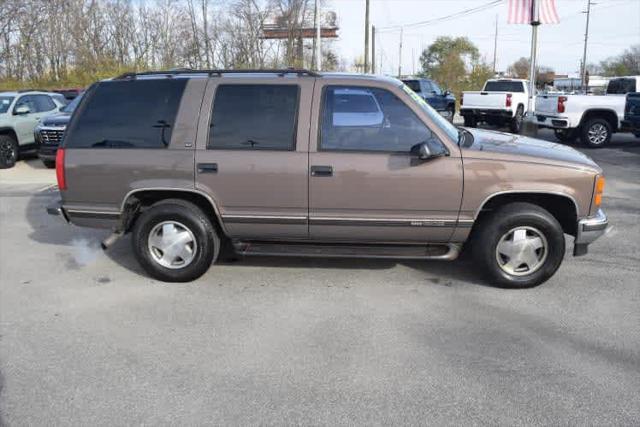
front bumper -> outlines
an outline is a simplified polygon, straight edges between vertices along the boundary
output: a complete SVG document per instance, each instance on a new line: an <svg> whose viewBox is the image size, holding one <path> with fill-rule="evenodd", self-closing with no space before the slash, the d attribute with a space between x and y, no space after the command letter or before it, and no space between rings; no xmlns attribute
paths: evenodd
<svg viewBox="0 0 640 427"><path fill-rule="evenodd" d="M43 160L51 161L55 161L58 148L58 146L56 145L41 145L38 151L38 157Z"/></svg>
<svg viewBox="0 0 640 427"><path fill-rule="evenodd" d="M599 209L595 215L578 221L574 249L574 256L579 256L587 253L589 244L596 240L605 233L608 226L608 218L602 209Z"/></svg>

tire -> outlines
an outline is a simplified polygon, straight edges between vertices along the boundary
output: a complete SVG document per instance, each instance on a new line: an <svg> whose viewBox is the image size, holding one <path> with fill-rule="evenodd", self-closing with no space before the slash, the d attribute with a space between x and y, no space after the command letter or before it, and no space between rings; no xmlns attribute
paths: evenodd
<svg viewBox="0 0 640 427"><path fill-rule="evenodd" d="M534 204L517 202L500 207L489 216L480 222L474 236L474 243L471 247L474 259L483 269L491 283L500 287L517 289L538 286L550 278L557 270L561 264L565 253L565 240L561 225L548 211ZM514 257L508 257L509 251L514 251ZM513 245L514 241L520 242L514 249Z"/></svg>
<svg viewBox="0 0 640 427"><path fill-rule="evenodd" d="M447 109L447 110L449 114L449 119L450 123L453 123L455 114L455 105L450 105Z"/></svg>
<svg viewBox="0 0 640 427"><path fill-rule="evenodd" d="M517 109L515 115L511 121L510 120L509 128L512 133L516 134L520 133L520 131L522 126L522 122L524 114L524 109L522 105L520 105Z"/></svg>
<svg viewBox="0 0 640 427"><path fill-rule="evenodd" d="M15 164L18 158L18 153L19 149L17 141L9 135L0 135L0 169L12 168Z"/></svg>
<svg viewBox="0 0 640 427"><path fill-rule="evenodd" d="M167 282L187 282L192 281L202 276L217 259L220 249L220 239L209 217L197 206L189 202L178 199L167 199L153 205L142 213L135 223L133 229L132 241L134 252L139 263L150 276L159 280ZM165 233L179 234L172 243L165 238ZM172 248L170 256L166 257L169 248Z"/></svg>
<svg viewBox="0 0 640 427"><path fill-rule="evenodd" d="M466 127L470 127L474 128L477 127L477 118L474 116L464 116L464 126Z"/></svg>
<svg viewBox="0 0 640 427"><path fill-rule="evenodd" d="M554 129L554 135L558 140L562 142L569 143L575 141L577 137L577 133L575 129Z"/></svg>
<svg viewBox="0 0 640 427"><path fill-rule="evenodd" d="M46 168L51 169L52 169L56 167L56 162L51 160L42 160L43 163Z"/></svg>
<svg viewBox="0 0 640 427"><path fill-rule="evenodd" d="M635 133L634 134L635 137L640 139L640 132L637 132Z"/></svg>
<svg viewBox="0 0 640 427"><path fill-rule="evenodd" d="M582 143L586 146L592 148L600 148L607 145L610 141L612 136L612 128L608 121L602 118L593 117L587 120L581 127L580 133Z"/></svg>

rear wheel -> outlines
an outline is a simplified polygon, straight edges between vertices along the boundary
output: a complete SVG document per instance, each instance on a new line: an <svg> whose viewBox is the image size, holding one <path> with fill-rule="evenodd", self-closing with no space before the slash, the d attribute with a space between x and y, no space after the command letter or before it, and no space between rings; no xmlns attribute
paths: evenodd
<svg viewBox="0 0 640 427"><path fill-rule="evenodd" d="M524 109L522 105L520 105L517 109L515 115L511 121L509 126L512 133L519 133L521 129L524 113Z"/></svg>
<svg viewBox="0 0 640 427"><path fill-rule="evenodd" d="M575 129L554 129L554 134L556 138L557 139L562 142L571 142L575 141L578 135Z"/></svg>
<svg viewBox="0 0 640 427"><path fill-rule="evenodd" d="M610 142L612 135L612 128L608 121L602 118L592 118L587 120L581 128L581 140L586 147L597 148L605 146Z"/></svg>
<svg viewBox="0 0 640 427"><path fill-rule="evenodd" d="M475 116L471 116L467 115L468 116L464 116L464 126L469 127L473 127L471 128L477 127L477 119Z"/></svg>
<svg viewBox="0 0 640 427"><path fill-rule="evenodd" d="M169 199L155 204L143 212L134 224L132 243L136 257L141 265L149 275L157 279L168 282L186 282L194 280L203 275L217 258L220 248L220 240L213 225L208 217L202 210L192 203L178 199Z"/></svg>
<svg viewBox="0 0 640 427"><path fill-rule="evenodd" d="M472 247L474 257L483 268L492 283L505 288L524 288L536 286L546 281L557 271L564 257L565 243L562 227L550 213L539 206L528 203L511 203L498 209L480 223Z"/></svg>
<svg viewBox="0 0 640 427"><path fill-rule="evenodd" d="M18 144L16 140L12 137L8 135L0 135L0 169L4 169L13 167L17 161L18 155Z"/></svg>

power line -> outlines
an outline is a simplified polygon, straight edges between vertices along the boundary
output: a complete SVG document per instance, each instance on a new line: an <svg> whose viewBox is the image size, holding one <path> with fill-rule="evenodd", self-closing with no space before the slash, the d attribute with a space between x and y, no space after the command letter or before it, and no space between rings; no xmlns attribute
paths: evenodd
<svg viewBox="0 0 640 427"><path fill-rule="evenodd" d="M413 28L449 20L466 16L492 8L498 4L503 3L504 0L494 0L490 2L477 7L467 9L448 15L424 21L400 25L389 26L387 27L382 27L377 30L380 32L385 32L398 31L404 28Z"/></svg>

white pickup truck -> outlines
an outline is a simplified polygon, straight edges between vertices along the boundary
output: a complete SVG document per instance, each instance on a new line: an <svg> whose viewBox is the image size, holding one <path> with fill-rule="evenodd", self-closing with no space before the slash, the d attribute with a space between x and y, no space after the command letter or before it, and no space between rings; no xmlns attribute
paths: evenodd
<svg viewBox="0 0 640 427"><path fill-rule="evenodd" d="M528 81L521 79L491 79L486 82L482 91L468 92L463 92L460 101L460 113L463 117L465 126L470 127L476 127L478 122L482 121L494 126L503 126L507 124L512 132L519 133L523 118L527 110L528 100Z"/></svg>
<svg viewBox="0 0 640 427"><path fill-rule="evenodd" d="M627 93L640 91L640 76L624 77L614 78L609 81L605 95L566 95L560 94L538 95L536 100L535 121L538 127L554 129L556 137L561 141L565 142L572 141L579 137L585 146L594 147L602 147L609 142L613 133L625 131L620 124L624 117L625 97Z"/></svg>

